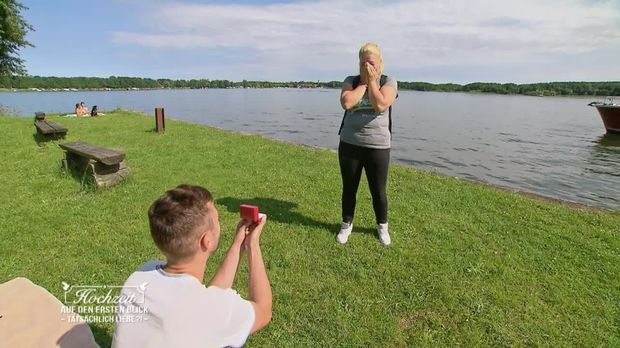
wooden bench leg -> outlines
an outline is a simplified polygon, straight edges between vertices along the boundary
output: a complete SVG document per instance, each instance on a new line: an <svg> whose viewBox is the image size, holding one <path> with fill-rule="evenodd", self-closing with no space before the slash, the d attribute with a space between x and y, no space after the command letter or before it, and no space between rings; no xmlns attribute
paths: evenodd
<svg viewBox="0 0 620 348"><path fill-rule="evenodd" d="M48 141L59 140L65 139L66 135L66 133L51 133L45 134L39 131L37 131L37 137L38 141L44 142Z"/></svg>
<svg viewBox="0 0 620 348"><path fill-rule="evenodd" d="M82 185L92 182L92 174L88 173L89 169L89 162L90 160L69 152L66 152L66 157L64 161L66 163L66 167L73 176L80 181Z"/></svg>
<svg viewBox="0 0 620 348"><path fill-rule="evenodd" d="M89 159L80 156L70 152L66 152L66 168L72 172L75 177L80 179L82 183L88 182L93 184L98 188L111 187L130 176L130 170L125 160L117 164L112 165L108 165Z"/></svg>
<svg viewBox="0 0 620 348"><path fill-rule="evenodd" d="M124 160L118 164L109 166L99 162L90 163L93 177L97 187L109 187L114 185L118 183L130 175L130 171L127 165L125 160Z"/></svg>

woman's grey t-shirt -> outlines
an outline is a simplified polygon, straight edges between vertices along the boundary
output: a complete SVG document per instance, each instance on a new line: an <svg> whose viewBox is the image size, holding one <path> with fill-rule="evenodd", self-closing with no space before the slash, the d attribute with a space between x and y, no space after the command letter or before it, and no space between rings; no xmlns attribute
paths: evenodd
<svg viewBox="0 0 620 348"><path fill-rule="evenodd" d="M343 142L364 147L378 149L387 149L391 147L391 137L389 129L389 108L382 112L375 111L368 97L368 92L367 90L359 103L346 111L344 122L340 135L340 140ZM393 77L388 76L384 85L397 89L397 81ZM353 84L354 76L348 76L343 83Z"/></svg>

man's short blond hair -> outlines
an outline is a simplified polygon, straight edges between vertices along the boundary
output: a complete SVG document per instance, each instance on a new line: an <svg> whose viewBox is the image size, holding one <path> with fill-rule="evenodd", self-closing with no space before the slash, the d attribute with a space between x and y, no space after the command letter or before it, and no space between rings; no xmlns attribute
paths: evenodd
<svg viewBox="0 0 620 348"><path fill-rule="evenodd" d="M156 245L168 258L176 260L184 260L192 257L198 250L197 240L202 232L211 228L211 224L207 216L208 212L207 203L212 202L213 198L210 192L201 186L183 184L166 192L151 205L148 212L151 235Z"/></svg>

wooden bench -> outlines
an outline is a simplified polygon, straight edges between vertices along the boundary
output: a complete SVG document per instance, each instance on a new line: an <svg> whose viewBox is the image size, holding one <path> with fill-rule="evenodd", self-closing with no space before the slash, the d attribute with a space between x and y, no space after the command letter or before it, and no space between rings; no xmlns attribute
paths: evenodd
<svg viewBox="0 0 620 348"><path fill-rule="evenodd" d="M63 126L57 123L51 121L47 121L43 120L44 121L35 121L35 125L39 134L46 136L56 136L61 138L65 136L68 130Z"/></svg>
<svg viewBox="0 0 620 348"><path fill-rule="evenodd" d="M35 120L34 124L36 128L39 135L45 139L54 138L64 138L68 130L63 126L55 122L45 120L45 113L39 112L35 112Z"/></svg>
<svg viewBox="0 0 620 348"><path fill-rule="evenodd" d="M82 142L72 142L58 145L66 151L66 158L63 162L66 169L71 171L83 178L87 177L93 181L97 187L111 187L130 175L130 171L125 161L125 154L122 152Z"/></svg>

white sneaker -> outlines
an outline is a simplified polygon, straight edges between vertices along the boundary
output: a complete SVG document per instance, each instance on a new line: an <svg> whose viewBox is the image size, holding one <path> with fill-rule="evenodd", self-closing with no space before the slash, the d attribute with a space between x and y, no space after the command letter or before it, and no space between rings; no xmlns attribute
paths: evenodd
<svg viewBox="0 0 620 348"><path fill-rule="evenodd" d="M353 226L352 223L342 222L340 230L337 236L337 242L341 244L345 244L347 242L350 235L352 231Z"/></svg>
<svg viewBox="0 0 620 348"><path fill-rule="evenodd" d="M377 226L377 230L379 238L382 244L387 246L391 244L391 238L388 232L388 223L384 223L382 224L378 224Z"/></svg>

